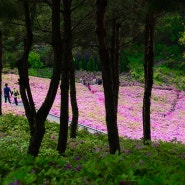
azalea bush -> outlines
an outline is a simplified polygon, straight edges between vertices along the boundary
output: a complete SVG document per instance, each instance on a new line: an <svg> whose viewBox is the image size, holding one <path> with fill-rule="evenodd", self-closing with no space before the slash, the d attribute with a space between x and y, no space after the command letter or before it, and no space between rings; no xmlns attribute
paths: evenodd
<svg viewBox="0 0 185 185"><path fill-rule="evenodd" d="M40 151L39 155L36 159L27 154L27 150L29 139L29 125L27 121L24 117L10 114L7 114L0 117L0 146L1 150L0 155L0 184L5 185L16 185L20 184L29 185L37 184L42 185L56 185L60 184L73 185L80 185L78 184L89 185L109 184L116 185L134 185L159 184L178 185L185 184L185 174L184 170L185 162L185 146L175 140L171 142L152 142L151 145L144 146L142 140L133 140L122 137L120 138L121 150L121 155L110 155L107 143L107 135L97 133L93 134L88 133L86 130L78 130L76 139L72 139L68 138L67 148L65 156L60 156L56 150L57 143L58 139L59 125L55 123L46 122L46 131Z"/></svg>

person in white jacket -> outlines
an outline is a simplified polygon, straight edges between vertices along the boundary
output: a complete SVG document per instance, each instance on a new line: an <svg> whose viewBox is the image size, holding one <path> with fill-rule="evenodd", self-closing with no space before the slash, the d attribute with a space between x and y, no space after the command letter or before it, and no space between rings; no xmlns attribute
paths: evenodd
<svg viewBox="0 0 185 185"><path fill-rule="evenodd" d="M18 105L18 103L17 99L19 94L18 90L14 87L12 93L14 100L15 104Z"/></svg>

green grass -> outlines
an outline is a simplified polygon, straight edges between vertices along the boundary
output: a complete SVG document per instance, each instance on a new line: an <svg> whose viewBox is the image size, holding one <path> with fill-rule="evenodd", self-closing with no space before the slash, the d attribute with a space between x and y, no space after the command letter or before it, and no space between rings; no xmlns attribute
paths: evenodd
<svg viewBox="0 0 185 185"><path fill-rule="evenodd" d="M154 83L158 85L166 85L175 87L180 90L185 90L185 77L184 75L185 71L182 69L171 69L165 66L161 66L156 68L155 67L154 74Z"/></svg>
<svg viewBox="0 0 185 185"><path fill-rule="evenodd" d="M29 138L29 129L27 121L25 118L11 115L4 115L0 117L0 184L5 185L11 184L32 185L96 185L170 185L181 185L185 184L185 146L174 141L170 143L164 142L154 142L149 145L145 146L142 144L142 140L131 140L127 138L120 138L121 148L121 155L109 155L107 136L100 134L90 134L85 130L79 131L76 139L68 139L67 151L65 156L60 156L56 150L59 128L58 124L46 122L46 133L44 137L39 156L36 158L30 157L27 153Z"/></svg>
<svg viewBox="0 0 185 185"><path fill-rule="evenodd" d="M47 78L51 78L53 70L51 69L53 68L30 68L29 71L29 75L32 76L40 77Z"/></svg>

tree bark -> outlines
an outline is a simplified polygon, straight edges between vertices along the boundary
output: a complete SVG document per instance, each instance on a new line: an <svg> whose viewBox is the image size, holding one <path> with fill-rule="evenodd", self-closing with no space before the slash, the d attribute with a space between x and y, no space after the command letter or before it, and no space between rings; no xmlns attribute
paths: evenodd
<svg viewBox="0 0 185 185"><path fill-rule="evenodd" d="M97 0L96 3L97 8L96 13L96 21L97 27L96 29L97 39L99 46L99 54L101 62L102 68L102 75L104 91L105 100L106 120L107 127L108 133L108 139L110 152L111 154L115 154L117 150L120 154L120 148L118 131L117 124L117 116L114 96L113 83L113 77L111 60L109 50L106 44L106 32L104 24L104 18L107 1L105 0Z"/></svg>
<svg viewBox="0 0 185 185"><path fill-rule="evenodd" d="M23 103L25 110L26 116L28 120L30 127L30 135L32 136L34 132L34 121L36 114L35 108L33 100L31 93L29 82L28 73L28 65L27 60L28 62L28 56L31 49L33 38L33 36L30 22L29 9L28 1L24 0L23 4L25 16L26 30L26 35L24 41L24 52L21 58L17 61L19 76L19 80L20 92Z"/></svg>
<svg viewBox="0 0 185 185"><path fill-rule="evenodd" d="M155 21L154 17L152 13L150 13L146 15L145 24L145 48L144 67L144 71L145 85L144 89L143 108L143 133L144 143L146 143L146 141L151 140L150 120L150 111L151 101L151 97L153 82L153 74L154 56L153 46L154 44L154 37Z"/></svg>
<svg viewBox="0 0 185 185"><path fill-rule="evenodd" d="M77 127L78 123L78 115L79 117L78 108L76 96L76 92L75 79L75 72L74 63L71 57L70 73L70 96L71 100L72 112L71 130L70 135L71 138L76 138Z"/></svg>
<svg viewBox="0 0 185 185"><path fill-rule="evenodd" d="M62 73L61 92L61 100L60 119L60 129L58 143L57 149L59 152L61 154L66 153L65 152L67 145L68 129L69 105L69 81L70 69L69 71L70 66L70 62L72 58L72 40L71 21L71 11L70 9L71 5L71 1L65 0L63 0L63 4L64 10L63 9L64 27L64 46L63 44L64 50L64 55L62 67Z"/></svg>
<svg viewBox="0 0 185 185"><path fill-rule="evenodd" d="M2 71L3 67L2 52L3 52L2 49L3 46L2 41L2 32L0 29L0 97L2 97ZM2 98L0 98L0 115L2 115Z"/></svg>
<svg viewBox="0 0 185 185"><path fill-rule="evenodd" d="M45 131L45 121L48 114L54 101L57 91L60 79L61 70L62 48L60 32L60 0L53 0L52 21L52 41L54 52L54 65L53 74L50 83L49 89L46 96L45 100L40 108L37 113L35 107L29 83L28 72L28 58L29 52L31 48L33 37L31 26L29 7L28 1L24 0L24 9L25 13L26 31L27 35L26 36L24 51L23 55L18 62L19 80L20 88L20 92L23 103L25 110L26 115L30 126L30 134L31 136L28 149L28 153L36 157L38 155L39 151Z"/></svg>
<svg viewBox="0 0 185 185"><path fill-rule="evenodd" d="M111 55L112 73L113 86L114 98L115 107L116 113L117 114L118 103L119 93L119 79L120 61L120 29L120 25L114 17L114 15L113 14L112 25L112 36L111 47L110 51Z"/></svg>

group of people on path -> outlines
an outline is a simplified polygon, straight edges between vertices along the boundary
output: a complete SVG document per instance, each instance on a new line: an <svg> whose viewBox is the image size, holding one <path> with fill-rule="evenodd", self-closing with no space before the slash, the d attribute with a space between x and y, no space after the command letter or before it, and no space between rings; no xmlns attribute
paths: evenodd
<svg viewBox="0 0 185 185"><path fill-rule="evenodd" d="M92 77L89 79L85 76L83 76L80 78L80 82L84 85L87 85L89 83L90 84L94 84L92 85L96 84L101 85L102 84L102 80L100 78Z"/></svg>
<svg viewBox="0 0 185 185"><path fill-rule="evenodd" d="M10 96L13 96L15 104L18 105L18 100L17 99L19 94L18 90L14 87L12 92L11 90L7 83L6 83L4 88L4 92L5 104L7 101L11 104Z"/></svg>
<svg viewBox="0 0 185 185"><path fill-rule="evenodd" d="M80 81L83 85L87 86L90 92L91 88L90 85L95 85L96 84L101 85L102 84L102 80L99 78L95 78L97 77L93 76L89 78L86 76L81 76Z"/></svg>

